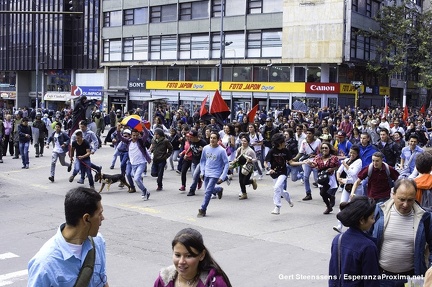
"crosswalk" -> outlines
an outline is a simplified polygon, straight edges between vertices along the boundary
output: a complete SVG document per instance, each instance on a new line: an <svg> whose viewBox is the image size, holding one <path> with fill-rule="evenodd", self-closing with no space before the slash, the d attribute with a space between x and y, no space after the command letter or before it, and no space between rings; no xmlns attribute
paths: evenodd
<svg viewBox="0 0 432 287"><path fill-rule="evenodd" d="M0 274L0 287L5 286L24 286L26 285L27 277L27 273L28 275L27 269L23 269L25 270L20 270L3 274ZM11 252L6 252L8 253L0 253L0 262L2 265L5 264L9 266L14 266L8 264L8 260L14 259L15 258L19 258L20 256ZM1 273L1 268L0 271Z"/></svg>

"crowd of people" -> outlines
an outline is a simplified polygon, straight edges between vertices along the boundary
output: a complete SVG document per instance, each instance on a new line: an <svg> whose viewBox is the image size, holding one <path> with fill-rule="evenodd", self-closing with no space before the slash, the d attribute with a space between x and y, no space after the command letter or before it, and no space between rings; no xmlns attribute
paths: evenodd
<svg viewBox="0 0 432 287"><path fill-rule="evenodd" d="M95 189L92 171L101 174L102 168L90 159L104 143L114 147L110 169L114 169L119 157L121 175L126 178L130 186L129 193L139 190L143 200L149 200L150 192L145 185L148 164L151 176L157 179L157 191L163 190L164 172L169 169L179 174L179 191L193 197L204 185L204 198L196 216L205 218L212 198L223 198L223 184L230 184L238 176L239 200L248 200L247 187L257 188L265 173L273 180L273 215L280 215L283 198L291 208L294 204L289 192L288 179L303 182L305 193L303 201L312 200L315 195L312 189L317 188L325 206L324 215L331 214L336 204L337 190L341 191L339 213L333 229L342 234L344 226L349 228L343 238L340 234L333 243L330 273L352 272L353 265L337 271L338 260L352 260L356 256L363 258L362 251L369 259L361 263L357 260L346 264L365 264L367 274L381 273L385 274L424 275L432 259L422 260L416 252L410 255L407 264L396 264L409 255L394 256L391 250L409 245L412 251L432 243L430 215L432 208L432 154L427 149L432 143L431 109L422 114L414 109L408 112L395 108L386 113L374 107L368 109L340 108L311 109L306 112L290 110L288 106L283 109L261 110L252 118L242 110L233 115L233 122L221 122L215 117L207 121L180 109L168 116L163 112L171 109L157 108L151 123L145 119L142 109L131 110L124 114L113 108L107 115L95 108L89 113L90 102L80 98L79 112L58 113L51 119L41 111L36 113L30 128L28 117L21 111L5 115L0 133L2 142L0 155L5 156L8 151L13 158L21 157L24 170L29 168L28 148L34 143L36 158L53 144L52 161L49 180L54 182L57 158L71 172L70 183L80 173L78 183L83 184L87 177L90 189ZM173 243L174 256L180 257L187 253L194 254L193 258L201 258L200 249L193 250ZM415 237L398 228L404 224L414 224ZM351 243L357 241L364 249L355 250L356 255L349 254ZM133 115L139 116L141 122L132 125L126 120ZM188 282L200 282L195 274ZM162 272L159 285L167 281ZM403 281L380 286L398 286ZM105 138L101 138L107 125L109 128ZM402 237L402 241L387 239ZM170 279L181 280L168 274Z"/></svg>

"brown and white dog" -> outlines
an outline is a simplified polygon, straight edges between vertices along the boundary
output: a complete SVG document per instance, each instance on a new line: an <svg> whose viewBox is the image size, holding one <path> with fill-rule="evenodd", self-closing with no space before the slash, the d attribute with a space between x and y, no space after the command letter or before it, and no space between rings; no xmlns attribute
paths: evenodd
<svg viewBox="0 0 432 287"><path fill-rule="evenodd" d="M127 182L124 175L120 174L109 175L107 174L100 173L96 173L95 178L95 182L103 183L99 191L100 194L107 183L108 186L107 189L109 192L110 186L113 183L119 182L124 185L128 187L128 191L129 193L131 192L131 188L129 184Z"/></svg>

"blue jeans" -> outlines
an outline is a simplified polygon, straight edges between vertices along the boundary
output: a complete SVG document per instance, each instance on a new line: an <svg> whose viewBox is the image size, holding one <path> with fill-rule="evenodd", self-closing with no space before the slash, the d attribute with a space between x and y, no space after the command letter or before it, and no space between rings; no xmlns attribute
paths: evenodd
<svg viewBox="0 0 432 287"><path fill-rule="evenodd" d="M317 170L313 168L309 165L307 164L303 164L302 167L303 167L304 175L303 174L304 183L306 194L311 194L310 182L309 179L312 172L314 173L314 178L317 178Z"/></svg>
<svg viewBox="0 0 432 287"><path fill-rule="evenodd" d="M141 191L144 196L147 192L147 190L143 183L142 176L142 172L143 174L146 164L147 163L141 163L143 164L131 165L132 169L131 173L132 173L134 181L136 182L136 184Z"/></svg>
<svg viewBox="0 0 432 287"><path fill-rule="evenodd" d="M132 175L131 176L132 172L132 165L131 165L129 160L127 160L126 164L126 168L125 173L128 181L131 187L131 188L135 188L135 186Z"/></svg>
<svg viewBox="0 0 432 287"><path fill-rule="evenodd" d="M29 148L30 142L24 142L26 143L19 142L19 151L22 157L22 163L24 167L29 165L29 156L28 151L29 153Z"/></svg>
<svg viewBox="0 0 432 287"><path fill-rule="evenodd" d="M151 176L153 177L157 177L157 184L159 188L162 188L163 185L162 184L163 177L165 165L166 165L166 161L164 161L157 163L153 162L151 169Z"/></svg>
<svg viewBox="0 0 432 287"><path fill-rule="evenodd" d="M216 187L217 181L218 183L219 178L213 178L205 177L204 179L205 193L203 202L201 206L202 211L206 211L212 195L215 194L217 194L223 188L219 187Z"/></svg>
<svg viewBox="0 0 432 287"><path fill-rule="evenodd" d="M200 180L200 167L199 163L197 164L192 164L193 177L193 181L191 187L190 185L190 190L193 191L195 191L197 187L197 185Z"/></svg>
<svg viewBox="0 0 432 287"><path fill-rule="evenodd" d="M77 160L78 163L79 161L81 176L82 180L84 178L84 174L86 173L88 178L89 184L90 186L94 186L94 182L93 177L91 171L91 163L90 158L84 158L86 159Z"/></svg>

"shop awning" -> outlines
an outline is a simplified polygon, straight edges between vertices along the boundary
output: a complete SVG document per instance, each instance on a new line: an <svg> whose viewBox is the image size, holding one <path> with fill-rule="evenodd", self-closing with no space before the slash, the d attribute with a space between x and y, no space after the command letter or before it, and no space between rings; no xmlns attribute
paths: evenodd
<svg viewBox="0 0 432 287"><path fill-rule="evenodd" d="M47 92L44 97L44 100L47 101L67 101L73 99L78 98L78 96L72 96L70 92Z"/></svg>

